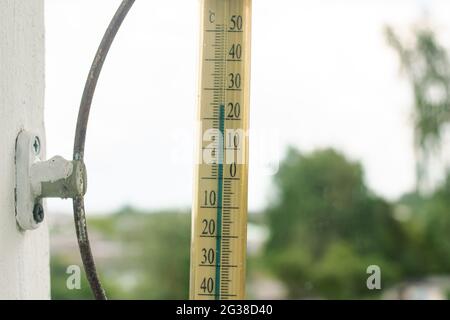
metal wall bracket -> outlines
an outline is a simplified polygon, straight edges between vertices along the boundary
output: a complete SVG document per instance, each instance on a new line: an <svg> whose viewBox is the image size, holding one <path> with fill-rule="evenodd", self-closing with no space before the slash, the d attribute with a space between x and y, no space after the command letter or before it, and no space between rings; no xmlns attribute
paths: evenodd
<svg viewBox="0 0 450 320"><path fill-rule="evenodd" d="M46 161L41 160L42 156L41 143L39 136L26 131L21 131L18 136L16 142L16 155L15 159L16 171L15 200L16 218L17 222L21 229L26 230L32 230L38 228L44 219L44 211L42 203L42 198L74 198L79 196L83 196L86 192L87 184L86 168L83 162L78 160L70 161L66 160L60 156L56 156Z"/></svg>

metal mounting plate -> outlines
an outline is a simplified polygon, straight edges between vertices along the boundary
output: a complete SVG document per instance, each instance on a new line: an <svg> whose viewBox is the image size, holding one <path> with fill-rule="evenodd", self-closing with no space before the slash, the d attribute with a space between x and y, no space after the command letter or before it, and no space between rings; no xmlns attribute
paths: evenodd
<svg viewBox="0 0 450 320"><path fill-rule="evenodd" d="M15 170L16 183L15 188L15 211L17 223L24 230L30 230L38 228L41 223L36 221L33 216L34 206L43 200L37 199L33 192L30 182L31 168L34 163L40 161L41 151L42 151L40 138L37 135L26 131L21 131L18 136L16 141Z"/></svg>

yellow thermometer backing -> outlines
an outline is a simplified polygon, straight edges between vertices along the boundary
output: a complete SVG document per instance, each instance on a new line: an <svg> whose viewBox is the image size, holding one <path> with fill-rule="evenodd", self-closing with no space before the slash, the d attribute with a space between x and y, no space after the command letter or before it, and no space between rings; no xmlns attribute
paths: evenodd
<svg viewBox="0 0 450 320"><path fill-rule="evenodd" d="M195 182L192 222L190 293L190 299L245 299L245 271L246 249L248 159L248 134L249 112L251 9L251 0L201 0L201 40L198 119L200 124L198 147L198 159L194 176Z"/></svg>

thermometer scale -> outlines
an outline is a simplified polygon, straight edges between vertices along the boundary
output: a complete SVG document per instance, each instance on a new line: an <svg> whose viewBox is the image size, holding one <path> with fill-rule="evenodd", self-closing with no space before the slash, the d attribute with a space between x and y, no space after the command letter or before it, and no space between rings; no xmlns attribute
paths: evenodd
<svg viewBox="0 0 450 320"><path fill-rule="evenodd" d="M198 154L194 177L195 181L192 221L190 293L190 299L245 299L245 273L247 210L248 152L249 96L250 74L250 54L251 0L201 0L201 36L198 120L200 124L198 147Z"/></svg>

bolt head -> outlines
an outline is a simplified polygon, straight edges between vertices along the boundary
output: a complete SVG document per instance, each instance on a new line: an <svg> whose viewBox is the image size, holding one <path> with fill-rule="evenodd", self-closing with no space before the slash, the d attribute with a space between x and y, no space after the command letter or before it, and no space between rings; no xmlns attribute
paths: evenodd
<svg viewBox="0 0 450 320"><path fill-rule="evenodd" d="M39 155L41 147L40 145L40 141L39 137L35 136L33 140L32 148L34 153L36 154L34 155Z"/></svg>
<svg viewBox="0 0 450 320"><path fill-rule="evenodd" d="M36 203L34 206L33 213L33 217L35 222L37 223L41 223L44 219L44 211L43 207L41 203Z"/></svg>

